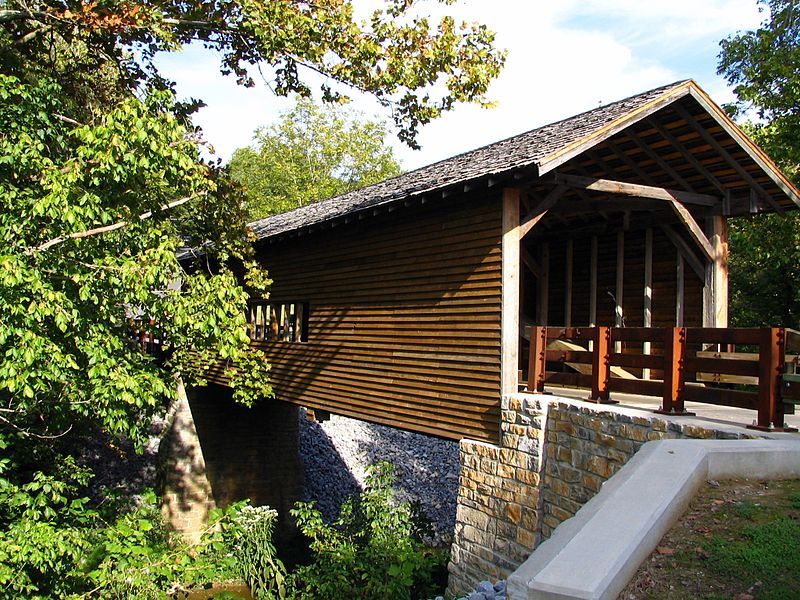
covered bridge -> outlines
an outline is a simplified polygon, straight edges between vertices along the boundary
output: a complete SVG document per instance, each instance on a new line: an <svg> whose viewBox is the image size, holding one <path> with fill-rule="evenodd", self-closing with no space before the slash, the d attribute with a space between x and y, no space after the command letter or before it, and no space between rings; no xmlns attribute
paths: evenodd
<svg viewBox="0 0 800 600"><path fill-rule="evenodd" d="M307 407L438 436L498 442L502 395L518 391L526 354L525 325L727 326L727 219L767 211L784 212L800 205L799 193L768 158L693 81L681 81L613 103L434 164L357 191L252 223L259 257L274 279L269 299L251 303L251 339L265 350L272 362L271 378L277 398Z"/></svg>

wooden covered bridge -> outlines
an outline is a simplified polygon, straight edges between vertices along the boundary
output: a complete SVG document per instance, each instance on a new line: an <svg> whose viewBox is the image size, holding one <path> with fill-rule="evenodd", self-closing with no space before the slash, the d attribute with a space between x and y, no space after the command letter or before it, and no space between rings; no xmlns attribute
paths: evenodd
<svg viewBox="0 0 800 600"><path fill-rule="evenodd" d="M448 438L499 441L501 396L519 390L530 375L532 388L551 382L593 387L602 400L610 389L663 395L679 410L685 382L698 379L691 398L703 397L703 373L750 377L763 386L751 399L724 393L719 400L755 408L771 389L772 410L765 425L782 425L776 412L786 335L771 329L760 360L724 361L714 355L731 341L759 345L767 334L727 332L727 219L796 209L800 194L773 163L693 81L682 81L622 100L399 176L370 187L253 223L259 255L274 281L269 299L251 302L251 338L269 354L276 397L302 406ZM534 331L534 352L528 352L530 331ZM606 328L631 328L628 334Z"/></svg>

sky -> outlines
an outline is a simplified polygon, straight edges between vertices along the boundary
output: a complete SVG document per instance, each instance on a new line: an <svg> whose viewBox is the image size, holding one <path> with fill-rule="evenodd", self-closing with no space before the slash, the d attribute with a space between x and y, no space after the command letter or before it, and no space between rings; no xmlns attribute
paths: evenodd
<svg viewBox="0 0 800 600"><path fill-rule="evenodd" d="M424 0L418 9L437 15L448 13L460 20L483 22L497 33L496 45L509 51L506 66L487 94L497 105L490 110L464 104L422 129L418 138L422 150L412 150L393 137L389 140L404 169L413 169L673 81L692 78L720 105L733 99L732 92L716 73L719 40L735 32L755 28L764 19L755 0L463 0L447 7L434 0ZM193 45L180 52L160 55L157 61L164 75L174 80L179 97L202 98L207 104L195 117L218 156L225 162L236 148L251 144L254 129L276 121L281 111L289 109L293 100L276 97L257 76L255 89L238 86L233 78L220 76L218 55ZM389 114L368 98L353 96L353 106L367 115L389 121ZM353 0L365 10L377 0Z"/></svg>

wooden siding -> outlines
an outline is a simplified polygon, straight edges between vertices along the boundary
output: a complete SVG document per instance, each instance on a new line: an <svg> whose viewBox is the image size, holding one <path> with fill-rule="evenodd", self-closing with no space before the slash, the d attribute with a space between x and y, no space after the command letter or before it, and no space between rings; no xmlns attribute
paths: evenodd
<svg viewBox="0 0 800 600"><path fill-rule="evenodd" d="M465 202L439 209L421 208L393 213L390 221L344 225L329 231L262 246L259 255L274 281L269 299L278 302L309 302L308 343L258 342L272 361L271 381L278 398L317 409L443 437L498 441L500 408L501 204L499 199Z"/></svg>

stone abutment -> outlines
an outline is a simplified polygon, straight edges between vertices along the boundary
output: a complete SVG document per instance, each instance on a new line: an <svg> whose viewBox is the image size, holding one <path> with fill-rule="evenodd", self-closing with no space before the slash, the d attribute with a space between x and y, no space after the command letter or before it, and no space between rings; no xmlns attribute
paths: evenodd
<svg viewBox="0 0 800 600"><path fill-rule="evenodd" d="M743 429L690 419L674 420L641 410L594 404L539 394L518 394L503 399L500 445L464 440L460 444L461 466L454 537L449 568L449 591L454 594L471 591L481 580L506 579L558 525L573 516L647 441L678 438L731 439L759 437Z"/></svg>

